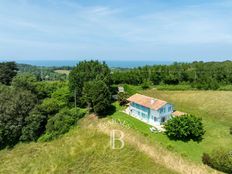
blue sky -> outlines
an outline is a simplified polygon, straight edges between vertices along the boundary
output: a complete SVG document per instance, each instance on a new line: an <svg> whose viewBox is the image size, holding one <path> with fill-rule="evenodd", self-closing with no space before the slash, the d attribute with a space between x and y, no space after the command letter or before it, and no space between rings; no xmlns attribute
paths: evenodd
<svg viewBox="0 0 232 174"><path fill-rule="evenodd" d="M128 0L61 0L0 0L0 60L23 60L27 59L34 60L96 59L105 60L143 60L166 61L185 61L202 60L206 61L223 60L230 60L232 57L232 0Z"/></svg>

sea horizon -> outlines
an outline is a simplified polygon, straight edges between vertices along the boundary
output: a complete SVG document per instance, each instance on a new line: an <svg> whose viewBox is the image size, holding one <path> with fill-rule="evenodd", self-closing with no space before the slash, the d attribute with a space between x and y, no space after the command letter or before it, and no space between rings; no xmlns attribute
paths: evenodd
<svg viewBox="0 0 232 174"><path fill-rule="evenodd" d="M104 60L100 60L101 62L105 61L107 65L111 68L137 68L135 67L150 65L148 66L157 65L169 65L175 62L171 61L161 61L143 60L145 61L137 60L136 61L130 60L108 60L104 61ZM27 64L36 66L53 67L70 66L74 66L80 62L84 60L16 60L15 62L19 64Z"/></svg>

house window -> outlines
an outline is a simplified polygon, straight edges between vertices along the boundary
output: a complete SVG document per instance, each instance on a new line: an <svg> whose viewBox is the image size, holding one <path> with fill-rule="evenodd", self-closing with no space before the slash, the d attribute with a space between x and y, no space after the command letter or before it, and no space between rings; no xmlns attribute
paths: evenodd
<svg viewBox="0 0 232 174"><path fill-rule="evenodd" d="M165 117L162 117L161 120L161 122L165 122Z"/></svg>
<svg viewBox="0 0 232 174"><path fill-rule="evenodd" d="M154 116L154 122L158 121L157 120L156 116L155 118Z"/></svg>

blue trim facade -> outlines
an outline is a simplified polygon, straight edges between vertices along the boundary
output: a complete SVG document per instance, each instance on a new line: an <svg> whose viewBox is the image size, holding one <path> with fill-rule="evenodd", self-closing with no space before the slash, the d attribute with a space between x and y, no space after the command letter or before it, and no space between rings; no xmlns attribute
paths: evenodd
<svg viewBox="0 0 232 174"><path fill-rule="evenodd" d="M160 125L164 123L167 120L171 118L171 115L173 111L173 105L172 105L168 103L163 106L158 110L154 110L146 107L134 102L131 102L129 106L129 115L130 115L142 121L151 125Z"/></svg>

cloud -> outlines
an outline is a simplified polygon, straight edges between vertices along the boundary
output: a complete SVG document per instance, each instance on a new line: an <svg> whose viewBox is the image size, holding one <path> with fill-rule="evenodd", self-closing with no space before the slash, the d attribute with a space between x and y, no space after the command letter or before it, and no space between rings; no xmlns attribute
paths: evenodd
<svg viewBox="0 0 232 174"><path fill-rule="evenodd" d="M162 1L152 1L149 8L145 7L141 2L130 4L121 2L121 4L116 6L113 4L99 4L83 5L82 1L62 0L57 1L49 0L34 1L30 0L17 0L13 3L9 1L1 2L0 11L0 44L4 46L0 53L0 57L9 55L15 57L42 57L61 58L67 55L70 57L107 57L112 58L123 57L138 58L144 56L148 59L162 57L168 57L172 55L183 56L189 55L194 57L198 48L205 57L207 53L203 53L202 48L206 48L207 52L209 51L209 45L218 45L218 50L222 56L227 56L232 53L229 49L232 43L232 2L225 0L219 2L206 1L203 3L185 3L176 5L165 3ZM183 46L188 50L183 52ZM30 47L30 51L25 49ZM168 54L166 50L171 50ZM208 53L210 58L212 55Z"/></svg>

